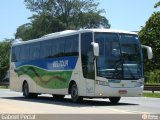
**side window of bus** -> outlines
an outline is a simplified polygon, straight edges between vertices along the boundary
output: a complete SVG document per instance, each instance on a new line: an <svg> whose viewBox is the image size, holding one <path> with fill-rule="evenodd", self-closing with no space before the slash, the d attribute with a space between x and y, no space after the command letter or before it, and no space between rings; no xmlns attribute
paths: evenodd
<svg viewBox="0 0 160 120"><path fill-rule="evenodd" d="M30 59L33 60L41 58L40 57L40 43L35 43L31 45L30 48Z"/></svg>
<svg viewBox="0 0 160 120"><path fill-rule="evenodd" d="M82 33L81 36L81 56L82 64L83 76L86 78L91 79L95 79L95 73L94 66L94 62L93 57L94 59L93 54L93 48L91 44L92 40L93 41L92 37L92 33Z"/></svg>
<svg viewBox="0 0 160 120"><path fill-rule="evenodd" d="M11 60L12 62L16 62L18 60L16 60L15 47L12 47L12 53Z"/></svg>
<svg viewBox="0 0 160 120"><path fill-rule="evenodd" d="M20 47L18 46L16 46L14 50L14 53L15 51L13 58L14 56L13 60L14 58L14 62L16 62L20 61Z"/></svg>
<svg viewBox="0 0 160 120"><path fill-rule="evenodd" d="M59 38L55 40L56 49L55 49L56 51L55 54L56 52L55 57L63 57L64 53L65 39L63 38Z"/></svg>
<svg viewBox="0 0 160 120"><path fill-rule="evenodd" d="M40 43L40 47L41 45L40 49L41 53L40 51L41 55L40 53L40 58L51 58L52 56L52 41L50 40L46 40L48 41L44 41Z"/></svg>
<svg viewBox="0 0 160 120"><path fill-rule="evenodd" d="M74 35L72 36L66 37L65 42L65 56L77 56L78 54L78 35Z"/></svg>
<svg viewBox="0 0 160 120"><path fill-rule="evenodd" d="M20 61L27 60L29 59L29 46L27 45L22 45L20 48Z"/></svg>
<svg viewBox="0 0 160 120"><path fill-rule="evenodd" d="M53 39L51 44L52 46L52 52L51 50L52 57L55 57L57 53L58 46L56 45L56 41L59 39Z"/></svg>

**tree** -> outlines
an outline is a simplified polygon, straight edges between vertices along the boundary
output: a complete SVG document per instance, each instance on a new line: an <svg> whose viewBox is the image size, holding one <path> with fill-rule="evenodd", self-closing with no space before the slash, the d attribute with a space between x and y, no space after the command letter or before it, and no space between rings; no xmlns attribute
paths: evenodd
<svg viewBox="0 0 160 120"><path fill-rule="evenodd" d="M146 45L151 46L153 50L154 55L153 59L149 62L145 61L145 67L147 71L152 71L158 69L160 69L160 11L156 11L158 12L154 12L146 23L147 24L143 27L142 28L140 32L139 33L140 39L141 39L143 44ZM160 2L159 2L154 6L158 7L160 6Z"/></svg>
<svg viewBox="0 0 160 120"><path fill-rule="evenodd" d="M52 17L48 15L43 15L39 16L35 15L30 18L31 19L31 23L24 24L18 27L15 36L16 39L20 38L25 41L28 40L37 38L49 33L65 30L65 24L64 24L60 21L59 20Z"/></svg>
<svg viewBox="0 0 160 120"><path fill-rule="evenodd" d="M23 40L27 40L31 38L33 38L32 35L32 25L29 23L25 24L24 24L18 27L15 35L15 39L21 38Z"/></svg>
<svg viewBox="0 0 160 120"><path fill-rule="evenodd" d="M60 31L68 29L92 28L104 27L105 28L110 28L110 26L109 22L104 16L99 15L104 12L104 10L100 10L97 8L99 4L100 3L97 3L93 0L43 0L24 0L25 4L27 8L28 9L35 14L29 19L31 19L31 23L22 25L21 26L17 28L17 31L15 37L17 38L21 38L22 40L26 40L36 38L42 36L46 34Z"/></svg>
<svg viewBox="0 0 160 120"><path fill-rule="evenodd" d="M11 44L13 40L14 39L7 39L4 41L0 42L0 54L1 52L0 57L0 81L3 79L9 69L9 63L10 49Z"/></svg>
<svg viewBox="0 0 160 120"><path fill-rule="evenodd" d="M159 7L160 5L160 1L156 3L154 7L155 8Z"/></svg>

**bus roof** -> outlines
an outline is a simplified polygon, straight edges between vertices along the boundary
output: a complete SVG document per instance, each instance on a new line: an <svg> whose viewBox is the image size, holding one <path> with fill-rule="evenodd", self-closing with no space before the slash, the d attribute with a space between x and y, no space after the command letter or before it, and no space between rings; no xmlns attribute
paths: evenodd
<svg viewBox="0 0 160 120"><path fill-rule="evenodd" d="M135 32L126 31L122 30L110 29L82 29L80 30L67 30L59 32L57 32L45 35L39 38L31 40L19 42L17 43L13 43L13 46L25 44L36 42L46 40L53 38L56 38L66 36L73 35L81 33L90 32L99 32L114 33L123 33L137 35L137 33Z"/></svg>

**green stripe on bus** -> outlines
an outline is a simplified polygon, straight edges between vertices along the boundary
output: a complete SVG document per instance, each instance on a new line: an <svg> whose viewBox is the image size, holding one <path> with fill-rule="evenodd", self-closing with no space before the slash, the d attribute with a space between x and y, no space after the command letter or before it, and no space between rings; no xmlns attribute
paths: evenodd
<svg viewBox="0 0 160 120"><path fill-rule="evenodd" d="M68 87L68 83L71 77L72 73L72 71L48 71L35 66L23 66L17 69L16 70L16 71L18 75L18 76L25 75L29 76L35 83L44 88L57 89L63 88L67 88Z"/></svg>

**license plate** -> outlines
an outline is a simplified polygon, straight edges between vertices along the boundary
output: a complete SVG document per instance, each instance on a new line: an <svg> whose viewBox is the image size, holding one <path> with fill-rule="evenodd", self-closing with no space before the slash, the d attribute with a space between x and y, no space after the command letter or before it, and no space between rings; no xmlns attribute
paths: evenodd
<svg viewBox="0 0 160 120"><path fill-rule="evenodd" d="M119 90L119 94L127 94L127 90Z"/></svg>

